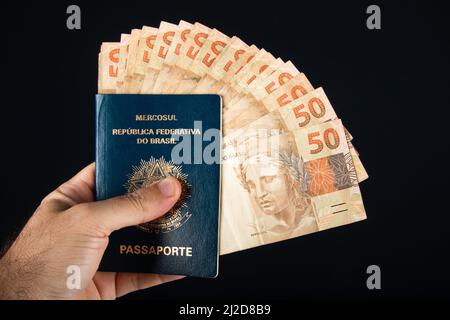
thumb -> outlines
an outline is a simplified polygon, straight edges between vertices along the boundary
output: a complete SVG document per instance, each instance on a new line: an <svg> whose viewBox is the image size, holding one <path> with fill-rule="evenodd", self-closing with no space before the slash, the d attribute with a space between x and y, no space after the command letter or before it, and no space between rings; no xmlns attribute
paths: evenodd
<svg viewBox="0 0 450 320"><path fill-rule="evenodd" d="M142 188L132 193L106 200L81 204L85 205L90 219L99 227L104 230L108 235L112 232L119 229L144 223L159 218L170 210L179 198L181 193L181 186L178 180L172 177L169 177Z"/></svg>

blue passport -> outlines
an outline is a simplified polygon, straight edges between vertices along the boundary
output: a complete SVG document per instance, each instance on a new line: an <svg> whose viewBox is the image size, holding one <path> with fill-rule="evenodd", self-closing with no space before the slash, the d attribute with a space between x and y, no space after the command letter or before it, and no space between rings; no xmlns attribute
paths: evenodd
<svg viewBox="0 0 450 320"><path fill-rule="evenodd" d="M119 230L111 234L109 244L100 266L101 271L173 274L201 277L216 277L218 272L218 237L220 190L221 97L217 95L152 95L114 94L96 96L96 193L97 201L128 193L168 176L174 176L181 182L183 189L180 199L166 215L154 221L140 225Z"/></svg>

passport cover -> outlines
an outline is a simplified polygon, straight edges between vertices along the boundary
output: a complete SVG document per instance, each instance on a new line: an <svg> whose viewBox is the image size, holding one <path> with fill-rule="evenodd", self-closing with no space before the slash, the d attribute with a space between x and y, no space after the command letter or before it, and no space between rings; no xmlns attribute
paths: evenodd
<svg viewBox="0 0 450 320"><path fill-rule="evenodd" d="M115 231L110 236L109 244L100 266L100 271L175 274L199 277L216 277L218 272L218 236L220 189L220 161L212 162L208 155L220 158L221 97L217 95L169 95L113 94L96 96L96 191L97 201L127 193L170 175L177 177L182 182L183 190L180 199L171 211L157 220L144 224ZM211 151L216 146L215 152Z"/></svg>

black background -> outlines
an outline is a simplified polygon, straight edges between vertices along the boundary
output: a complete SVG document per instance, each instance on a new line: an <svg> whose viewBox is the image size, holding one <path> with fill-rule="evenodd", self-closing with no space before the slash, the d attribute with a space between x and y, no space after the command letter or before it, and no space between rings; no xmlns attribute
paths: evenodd
<svg viewBox="0 0 450 320"><path fill-rule="evenodd" d="M315 87L323 86L335 109L355 138L354 142L370 177L361 187L368 216L367 221L221 257L219 278L210 280L186 279L129 295L125 298L176 299L252 298L256 299L343 298L417 298L450 297L450 249L448 196L449 186L448 130L449 50L448 13L440 2L376 2L381 8L383 29L371 31L366 28L366 8L372 2L274 1L255 3L240 1L181 2L169 1L128 1L115 2L93 1L2 2L2 34L1 41L3 80L1 88L1 175L0 244L4 244L18 232L44 196L94 159L94 98L97 88L97 55L102 41L118 41L120 34L143 25L157 26L162 19L176 24L179 19L198 21L266 49L286 61L290 59L306 74ZM82 14L82 30L71 31L66 28L66 7L71 4L79 4ZM381 266L381 290L368 290L366 286L366 267L373 264Z"/></svg>

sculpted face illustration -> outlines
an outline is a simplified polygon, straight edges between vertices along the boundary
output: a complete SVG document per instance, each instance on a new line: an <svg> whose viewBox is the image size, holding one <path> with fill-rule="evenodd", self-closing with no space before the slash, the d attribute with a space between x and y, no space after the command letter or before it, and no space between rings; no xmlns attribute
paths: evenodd
<svg viewBox="0 0 450 320"><path fill-rule="evenodd" d="M313 230L316 226L315 218L309 214L310 202L308 195L301 190L300 180L298 170L298 158L291 154L285 153L272 154L271 155L263 154L254 155L245 159L239 167L239 174L242 183L253 203L254 209L259 212L255 215L257 230L265 230L269 232L268 236L283 234L287 232L292 232L296 228L300 228L304 230Z"/></svg>
<svg viewBox="0 0 450 320"><path fill-rule="evenodd" d="M256 163L248 165L246 172L246 183L250 193L264 214L271 215L275 215L286 209L290 205L289 196L291 193L287 177L284 171L280 166L275 163L269 163Z"/></svg>

